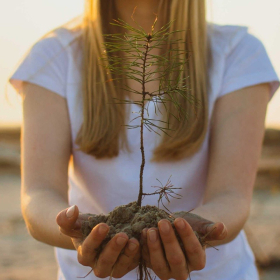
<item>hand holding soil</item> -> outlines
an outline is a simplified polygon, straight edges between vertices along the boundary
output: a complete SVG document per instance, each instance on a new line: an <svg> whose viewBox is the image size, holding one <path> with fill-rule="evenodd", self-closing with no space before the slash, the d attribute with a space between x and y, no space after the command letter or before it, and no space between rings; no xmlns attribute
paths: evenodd
<svg viewBox="0 0 280 280"><path fill-rule="evenodd" d="M121 277L138 266L140 257L140 251L139 242L134 238L129 239L125 233L118 233L108 242L101 253L99 255L97 250L107 235L110 227L107 224L101 223L95 226L91 232L86 238L84 237L81 229L82 221L87 220L89 215L79 212L78 207L75 206L72 210L73 212L71 217L68 217L68 213L71 214L71 207L60 212L57 216L56 220L60 230L64 234L70 237L74 246L78 253L78 260L80 264L91 267L97 277L103 278L109 276L114 265L114 272L113 277L117 278Z"/></svg>
<svg viewBox="0 0 280 280"><path fill-rule="evenodd" d="M226 228L223 223L214 223L199 216L188 212L177 212L170 216L164 211L152 206L142 206L139 210L135 203L131 203L127 205L115 208L109 215L96 215L79 213L77 206L71 207L60 212L57 216L57 222L60 227L60 231L71 238L75 248L78 252L78 260L82 265L91 267L97 277L106 277L111 276L115 278L121 277L138 266L143 264L145 268L151 268L158 277L163 278L187 278L191 271L203 269L205 265L205 241L223 240L226 236ZM118 224L118 214L121 214L122 219L126 217L128 223ZM144 225L154 225L148 228ZM73 211L72 216L68 215ZM146 224L142 223L146 220Z"/></svg>
<svg viewBox="0 0 280 280"><path fill-rule="evenodd" d="M180 217L184 219L189 223L193 230L194 231L198 233L202 236L205 236L204 241L210 242L212 241L225 239L227 235L227 229L225 225L223 223L219 222L215 223L190 212L181 211L179 212L172 213L175 218Z"/></svg>
<svg viewBox="0 0 280 280"><path fill-rule="evenodd" d="M155 274L161 279L187 279L191 271L203 269L205 266L206 260L205 251L205 247L202 247L190 225L182 218L177 218L174 223L176 230L179 234L181 240L183 244L184 252L182 249L170 222L166 220L161 220L159 223L159 229L154 228L147 230L146 234L144 233L147 237L143 251L143 257L148 268L152 268Z"/></svg>
<svg viewBox="0 0 280 280"><path fill-rule="evenodd" d="M142 256L147 267L151 268L160 279L168 279L172 278L177 279L187 279L191 271L196 270L200 270L204 268L206 263L205 246L201 246L206 240L211 241L224 239L227 234L226 226L222 223L214 223L199 216L188 212L181 211L173 214L173 216L177 217L174 222L175 227L183 244L183 248L179 243L174 230L173 231L172 226L168 220L161 220L158 224L158 228L144 229L142 235L143 244L142 251Z"/></svg>

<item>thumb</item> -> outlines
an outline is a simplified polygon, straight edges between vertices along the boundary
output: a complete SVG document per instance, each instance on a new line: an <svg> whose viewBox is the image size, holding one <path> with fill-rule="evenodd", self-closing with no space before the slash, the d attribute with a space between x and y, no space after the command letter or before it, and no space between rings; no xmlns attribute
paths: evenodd
<svg viewBox="0 0 280 280"><path fill-rule="evenodd" d="M227 235L227 229L224 223L220 222L218 222L216 223L207 224L209 225L206 227L205 235L204 236L205 240L210 241L216 240L220 240L224 239Z"/></svg>
<svg viewBox="0 0 280 280"><path fill-rule="evenodd" d="M62 229L67 230L71 230L75 228L76 220L78 219L79 215L79 210L77 206L75 205L72 206L59 212L56 218L56 221L57 223Z"/></svg>
<svg viewBox="0 0 280 280"><path fill-rule="evenodd" d="M174 216L177 217L181 217L185 219L191 226L193 230L199 233L202 238L204 237L206 242L207 241L216 240L220 240L224 239L227 235L227 229L224 223L220 222L215 223L198 215L189 212L185 212L181 211L182 212L176 212Z"/></svg>

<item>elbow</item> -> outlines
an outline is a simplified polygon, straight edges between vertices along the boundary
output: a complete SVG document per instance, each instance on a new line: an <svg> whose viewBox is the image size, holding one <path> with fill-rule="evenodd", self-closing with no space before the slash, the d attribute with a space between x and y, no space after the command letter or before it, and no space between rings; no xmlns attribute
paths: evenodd
<svg viewBox="0 0 280 280"><path fill-rule="evenodd" d="M27 198L21 200L21 210L22 216L24 220L28 234L38 241L40 241L38 235L38 234L35 229L36 221L35 222L33 217L32 219L32 211L30 211L30 207L29 206L31 205L30 201L27 196Z"/></svg>
<svg viewBox="0 0 280 280"><path fill-rule="evenodd" d="M250 202L252 202L247 200L249 199L245 198L244 198L237 207L239 214L239 223L238 221L237 225L239 229L238 233L243 229L250 215Z"/></svg>
<svg viewBox="0 0 280 280"><path fill-rule="evenodd" d="M27 232L28 232L30 236L34 238L35 240L40 241L42 241L37 237L36 232L37 231L33 230L32 226L31 226L26 223Z"/></svg>
<svg viewBox="0 0 280 280"><path fill-rule="evenodd" d="M247 199L244 199L239 201L238 205L236 205L235 210L235 221L232 225L228 230L227 242L230 242L234 240L239 234L244 227L250 215L250 204Z"/></svg>
<svg viewBox="0 0 280 280"><path fill-rule="evenodd" d="M26 227L28 234L34 238L35 239L39 241L37 235L36 236L36 231L34 229L34 225L33 227L31 219L28 216L26 212L28 212L24 209L22 209L22 214Z"/></svg>

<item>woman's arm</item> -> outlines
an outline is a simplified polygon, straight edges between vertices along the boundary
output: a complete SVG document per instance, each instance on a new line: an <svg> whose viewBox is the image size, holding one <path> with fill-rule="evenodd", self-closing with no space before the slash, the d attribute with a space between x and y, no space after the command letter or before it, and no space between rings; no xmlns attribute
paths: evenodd
<svg viewBox="0 0 280 280"><path fill-rule="evenodd" d="M173 230L170 229L168 234L163 233L159 225L159 230L149 229L143 237L144 241L143 254L147 263L161 279L175 278L186 279L192 270L201 270L205 264L205 254L193 234L191 228L204 234L211 233L208 237L208 242L213 246L226 243L234 239L243 227L249 214L251 198L264 134L264 123L270 88L268 84L261 84L245 88L229 94L218 99L214 109L211 129L209 165L206 191L203 204L190 213L184 211L173 213L176 218L175 226L183 241L185 250L188 260L188 269L186 269L186 262ZM161 237L165 252L163 253L160 242L152 242L150 238L152 232ZM188 230L183 233L178 226L182 217L188 222L183 226ZM164 255L167 257L168 265L165 260Z"/></svg>
<svg viewBox="0 0 280 280"><path fill-rule="evenodd" d="M229 242L235 238L243 227L248 217L250 210L250 204L262 146L262 142L264 134L264 124L270 89L269 84L260 84L254 86L248 87L226 95L218 99L215 105L211 127L209 167L208 172L207 185L203 205L194 210L193 213L215 222L223 222L226 226L228 232L226 238L222 240L211 242L211 245L218 245Z"/></svg>
<svg viewBox="0 0 280 280"><path fill-rule="evenodd" d="M22 180L21 195L21 207L23 216L29 232L35 239L48 244L68 249L74 249L71 239L67 236L60 233L59 229L56 223L56 214L69 206L67 201L68 181L68 164L71 153L71 135L66 100L62 97L46 89L30 83L24 83L23 88L23 122L21 140L21 175Z"/></svg>
<svg viewBox="0 0 280 280"><path fill-rule="evenodd" d="M34 84L25 83L23 89L23 109L22 150L22 170L21 207L23 216L29 232L36 240L61 248L77 250L77 263L91 267L96 275L100 277L105 277L110 275L113 265L114 267L114 277L121 277L129 271L137 267L139 259L139 242L135 239L129 239L125 233L119 233L112 238L100 255L98 261L95 260L97 249L108 233L109 227L105 224L99 224L93 229L87 238L83 238L81 230L81 219L86 218L86 214L79 213L78 207L69 208L67 195L68 191L68 165L71 154L71 130L66 100L55 93ZM123 249L125 254L120 255Z"/></svg>

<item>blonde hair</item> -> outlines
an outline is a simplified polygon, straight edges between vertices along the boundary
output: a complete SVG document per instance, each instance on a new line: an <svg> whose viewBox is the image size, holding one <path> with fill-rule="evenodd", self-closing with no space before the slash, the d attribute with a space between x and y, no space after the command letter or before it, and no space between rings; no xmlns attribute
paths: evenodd
<svg viewBox="0 0 280 280"><path fill-rule="evenodd" d="M125 126L126 118L126 105L114 103L114 98L125 99L125 95L121 88L127 80L123 77L120 83L111 82L106 84L108 78L107 70L102 67L98 59L102 55L104 39L103 34L107 33L122 32L117 26L112 27L109 23L118 17L112 0L86 0L82 31L83 61L83 121L75 142L81 151L98 158L111 158L117 156L121 148L129 150ZM181 30L186 31L174 33L187 43L178 43L178 47L192 54L188 58L188 68L186 64L183 75L188 78L189 86L195 101L195 106L191 106L186 99L181 97L180 104L186 111L188 115L188 120L177 121L174 117L169 120L171 131L168 135L162 134L161 143L153 151L153 161L166 161L179 160L193 155L198 151L205 137L208 123L208 100L207 96L208 82L208 60L210 53L208 44L205 0L174 0L170 1L160 0L158 17L163 17L165 22L176 19L168 31ZM170 103L167 111L176 115L177 109ZM113 74L109 72L109 77L114 78ZM113 55L122 56L121 52ZM167 113L162 118L167 119Z"/></svg>

